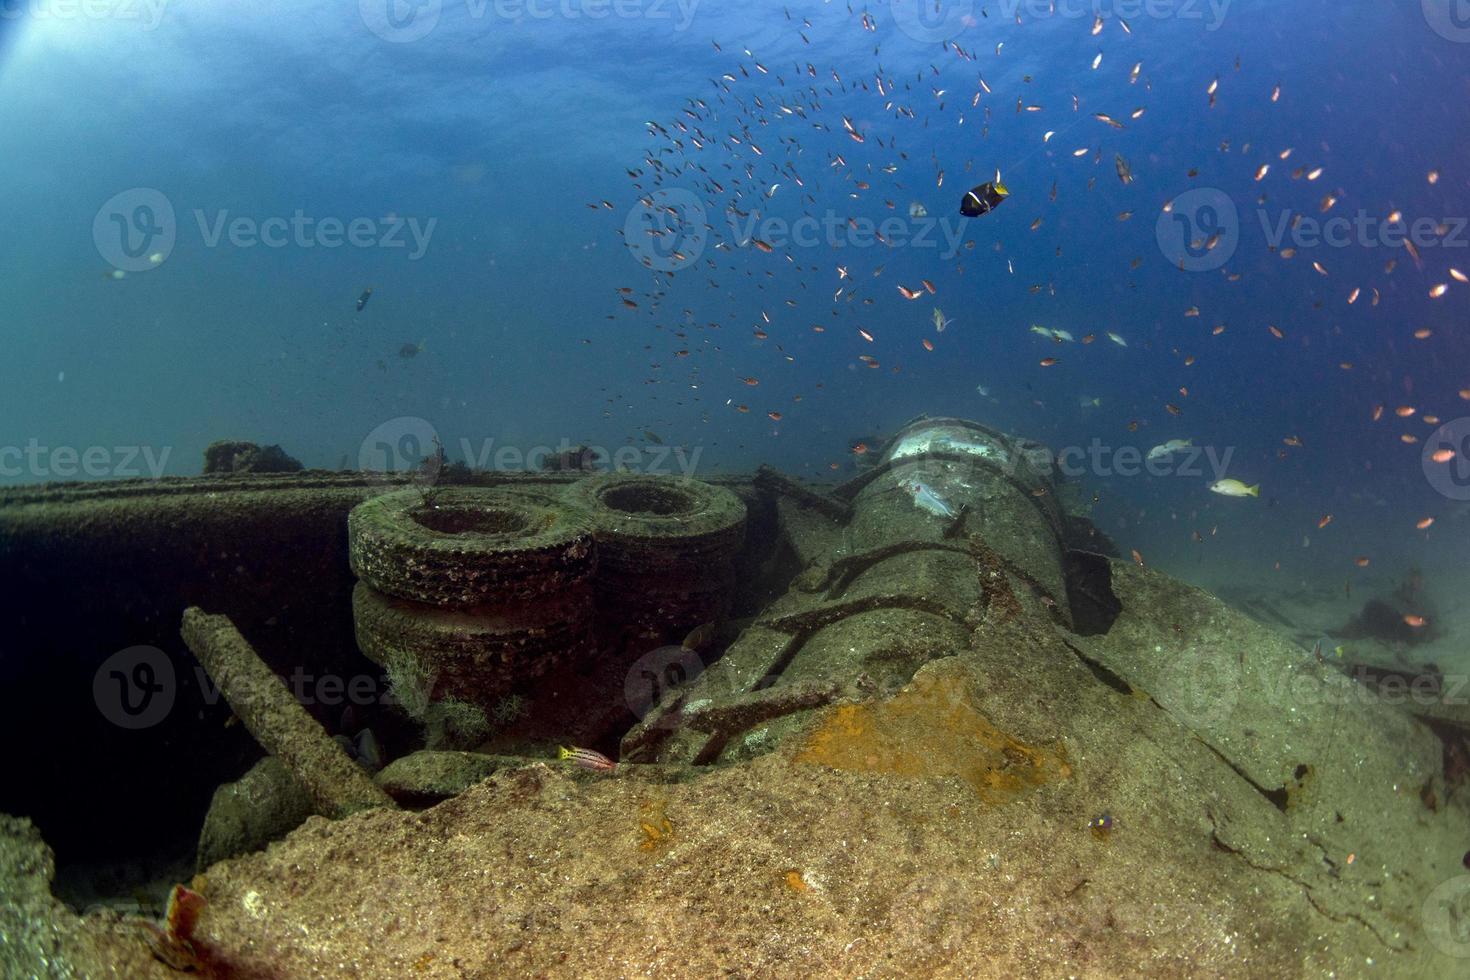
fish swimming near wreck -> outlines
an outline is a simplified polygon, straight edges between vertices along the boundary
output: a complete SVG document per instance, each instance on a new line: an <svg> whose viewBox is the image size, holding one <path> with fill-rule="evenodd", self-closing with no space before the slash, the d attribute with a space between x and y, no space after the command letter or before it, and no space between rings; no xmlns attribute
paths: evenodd
<svg viewBox="0 0 1470 980"><path fill-rule="evenodd" d="M578 767L589 770L607 772L616 769L616 763L605 755L592 749L560 747L558 753L558 759L565 761L569 761Z"/></svg>

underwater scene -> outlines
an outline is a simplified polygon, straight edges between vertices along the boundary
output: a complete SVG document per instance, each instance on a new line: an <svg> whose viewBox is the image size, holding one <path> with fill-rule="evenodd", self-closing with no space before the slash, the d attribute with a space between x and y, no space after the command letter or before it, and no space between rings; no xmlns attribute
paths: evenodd
<svg viewBox="0 0 1470 980"><path fill-rule="evenodd" d="M0 672L9 758L0 785L0 978L823 977L1470 977L1470 2L1286 0L260 0L0 0L0 172L10 233L0 237Z"/></svg>

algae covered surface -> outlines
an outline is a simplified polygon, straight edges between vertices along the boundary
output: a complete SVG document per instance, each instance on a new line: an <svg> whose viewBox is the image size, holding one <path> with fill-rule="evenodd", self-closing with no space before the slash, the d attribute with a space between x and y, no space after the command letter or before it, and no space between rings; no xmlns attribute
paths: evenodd
<svg viewBox="0 0 1470 980"><path fill-rule="evenodd" d="M818 717L807 738L752 761L670 779L662 767L623 766L607 777L542 763L497 771L460 795L420 813L379 810L333 822L317 817L263 852L215 864L192 882L207 899L194 944L219 975L251 977L711 976L1194 976L1445 975L1456 966L1426 933L1422 898L1372 910L1397 926L1356 913L1319 901L1310 859L1283 853L1264 861L1228 838L1223 813L1235 828L1292 837L1282 813L1152 700L1097 683L1074 655L1043 640L1015 636L1009 646L931 661L907 688L872 706L835 706ZM1422 859L1401 851L1396 858L1340 866L1341 877L1368 883L1424 871ZM997 684L995 669L1011 657L1027 657L1050 682ZM1114 818L1106 835L1087 825L1104 810ZM104 936L102 923L87 923L83 935Z"/></svg>

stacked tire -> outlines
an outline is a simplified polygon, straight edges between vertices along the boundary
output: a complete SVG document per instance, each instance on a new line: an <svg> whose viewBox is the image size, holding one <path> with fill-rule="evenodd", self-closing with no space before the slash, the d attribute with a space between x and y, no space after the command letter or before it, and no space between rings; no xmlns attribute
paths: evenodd
<svg viewBox="0 0 1470 980"><path fill-rule="evenodd" d="M364 500L349 516L349 558L358 582L354 591L354 621L359 648L392 675L421 678L429 702L456 701L489 711L516 686L537 677L561 660L591 655L594 648L592 583L598 562L593 532L583 515L550 497L492 488L452 487L425 493L413 488Z"/></svg>
<svg viewBox="0 0 1470 980"><path fill-rule="evenodd" d="M598 620L605 634L659 644L677 642L695 627L722 619L728 612L734 580L734 561L743 543L747 511L739 497L727 489L683 478L632 474L607 474L585 478L567 488L562 499L573 509L585 514L598 543L598 568L594 588Z"/></svg>

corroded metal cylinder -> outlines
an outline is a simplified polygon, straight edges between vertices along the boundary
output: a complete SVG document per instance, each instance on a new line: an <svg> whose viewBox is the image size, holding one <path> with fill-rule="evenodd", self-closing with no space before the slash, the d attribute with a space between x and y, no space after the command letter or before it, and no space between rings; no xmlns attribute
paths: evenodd
<svg viewBox="0 0 1470 980"><path fill-rule="evenodd" d="M927 540L976 536L1011 568L1054 603L1054 608L1065 616L1067 605L1063 552L1064 519L1055 493L1053 453L1038 443L1005 435L978 423L961 419L941 418L916 421L899 432L885 449L880 466L853 499L852 539L861 546L898 539ZM893 495L911 504L908 508L874 506L883 495Z"/></svg>
<svg viewBox="0 0 1470 980"><path fill-rule="evenodd" d="M550 497L500 489L457 487L426 492L410 489L370 498L348 516L351 565L360 578L352 598L358 646L367 657L387 669L399 702L409 715L423 722L452 709L467 734L484 727L484 721L516 686L534 680L558 664L587 658L593 650L593 606L591 580L597 566L594 537L582 514Z"/></svg>
<svg viewBox="0 0 1470 980"><path fill-rule="evenodd" d="M851 509L841 525L797 494L790 499L805 511L783 510L786 534L793 535L793 520L804 524L793 547L809 564L787 593L769 606L716 663L676 697L666 698L622 743L627 757L688 762L732 761L767 749L806 726L813 710L834 699L899 690L927 660L951 655L969 646L972 631L994 614L1014 615L1019 590L1031 591L1060 621L1069 622L1061 513L1056 500L1052 456L1047 448L962 419L924 419L906 426L886 446L876 467L834 492L834 505Z"/></svg>
<svg viewBox="0 0 1470 980"><path fill-rule="evenodd" d="M727 489L694 480L642 474L616 473L587 477L567 487L562 499L585 516L598 542L598 568L594 586L599 626L605 636L641 641L644 646L676 641L700 625L725 618L734 582L733 562L744 541L746 509L739 497Z"/></svg>

